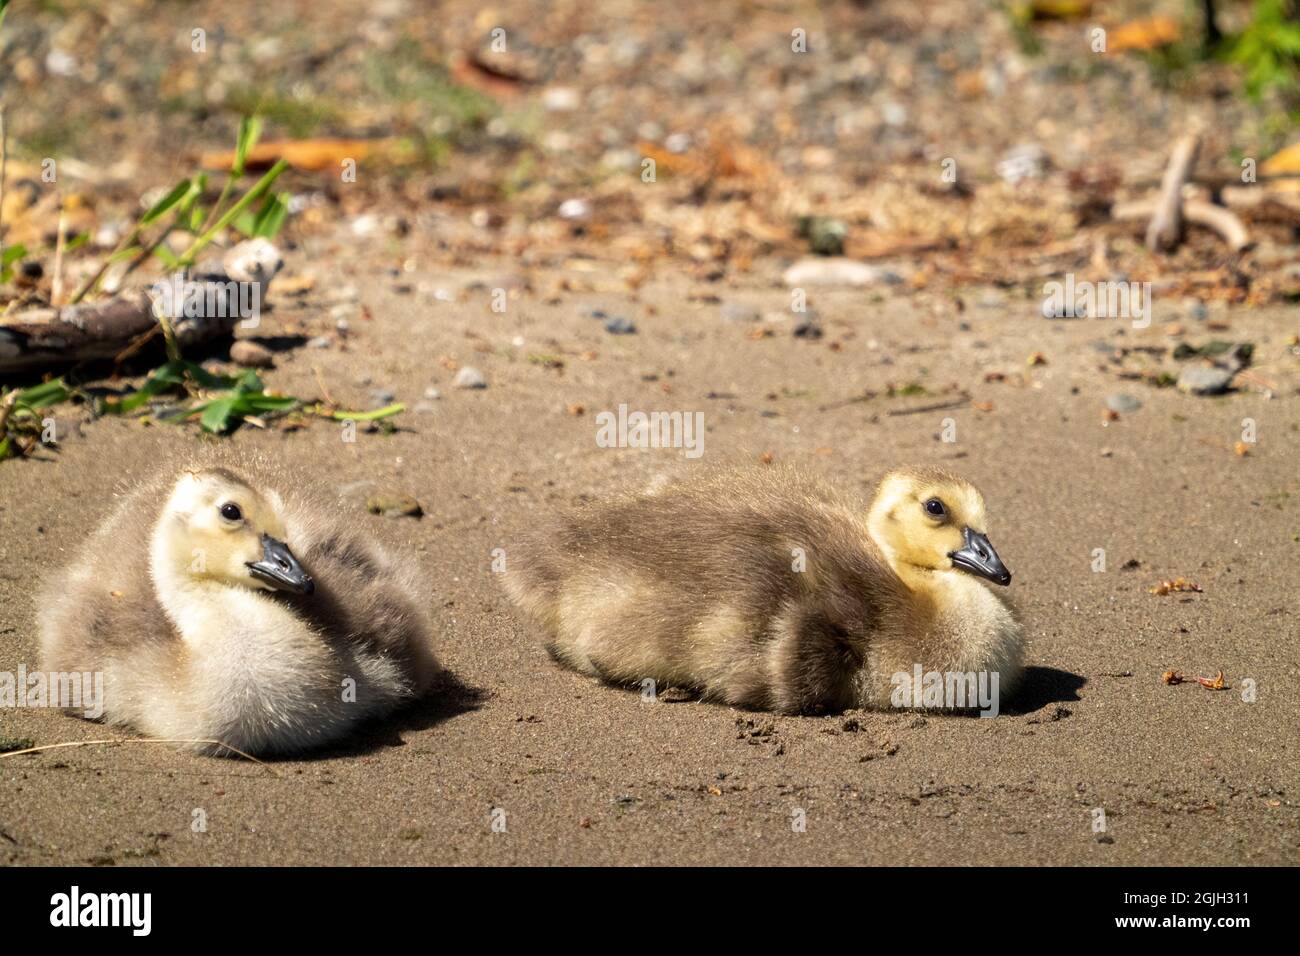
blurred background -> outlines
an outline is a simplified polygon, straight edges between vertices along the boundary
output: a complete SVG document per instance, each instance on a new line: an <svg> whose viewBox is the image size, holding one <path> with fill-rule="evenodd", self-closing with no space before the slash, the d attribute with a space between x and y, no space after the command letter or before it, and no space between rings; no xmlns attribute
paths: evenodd
<svg viewBox="0 0 1300 956"><path fill-rule="evenodd" d="M665 263L707 283L746 272L758 257L830 254L905 261L916 288L975 282L1041 285L1041 275L1069 267L1137 278L1175 276L1184 294L1257 303L1289 299L1300 287L1294 240L1300 217L1295 140L1300 22L1287 0L1100 0L732 2L418 2L414 0L196 3L122 0L112 3L10 3L0 34L0 97L4 104L8 171L3 207L4 299L29 304L51 300L60 211L64 213L64 301L115 256L95 290L114 288L140 248L155 260L134 267L142 275L172 266L212 218L191 212L154 249L129 234L143 213L182 180L201 185L203 204L220 194L243 118L259 117L258 143L233 198L279 158L287 166L216 244L259 232L289 246L333 228L400 263L415 246L426 264L507 256L526 266L590 257L633 288ZM1251 228L1252 255L1229 256L1220 237L1197 230L1173 253L1154 259L1141 242L1144 224L1112 217L1113 204L1154 194L1175 140L1193 130L1202 134L1195 190L1230 208Z"/></svg>

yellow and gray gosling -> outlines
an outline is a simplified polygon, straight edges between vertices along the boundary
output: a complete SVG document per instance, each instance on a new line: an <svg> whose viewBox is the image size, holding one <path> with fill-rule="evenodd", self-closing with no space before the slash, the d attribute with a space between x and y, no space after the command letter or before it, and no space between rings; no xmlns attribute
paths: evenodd
<svg viewBox="0 0 1300 956"><path fill-rule="evenodd" d="M869 509L820 482L783 469L766 468L752 473L723 473L574 513L508 556L506 586L513 599L546 631L552 656L574 669L610 682L691 688L706 698L737 706L794 713L862 707L933 706L914 680L918 664L923 675L996 675L999 696L1011 694L1021 674L1022 633L1008 606L984 583L1009 584L1011 576L988 540L983 497L969 482L941 470L897 469L884 478ZM957 707L976 707L972 688L969 701Z"/></svg>
<svg viewBox="0 0 1300 956"><path fill-rule="evenodd" d="M438 671L431 647L431 628L410 561L395 558L338 519L334 504L305 496L291 472L251 458L235 468L196 465L167 472L123 498L108 521L89 539L72 565L46 583L39 618L43 665L48 671L104 673L104 720L160 739L215 740L257 756L301 751L338 739L363 720L390 711L424 693ZM195 743L190 749L218 755L230 752L216 745Z"/></svg>

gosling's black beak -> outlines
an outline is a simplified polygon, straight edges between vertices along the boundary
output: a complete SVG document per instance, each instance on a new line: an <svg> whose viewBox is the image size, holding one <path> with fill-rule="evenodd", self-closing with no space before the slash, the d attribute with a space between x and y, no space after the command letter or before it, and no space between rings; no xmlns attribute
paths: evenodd
<svg viewBox="0 0 1300 956"><path fill-rule="evenodd" d="M263 553L262 561L246 563L253 577L270 585L277 590L285 590L296 594L311 595L314 590L314 581L302 567L286 544L264 533L261 538Z"/></svg>
<svg viewBox="0 0 1300 956"><path fill-rule="evenodd" d="M1004 586L1009 585L1012 576L999 557L986 536L967 527L963 531L965 546L949 555L954 566L963 570Z"/></svg>

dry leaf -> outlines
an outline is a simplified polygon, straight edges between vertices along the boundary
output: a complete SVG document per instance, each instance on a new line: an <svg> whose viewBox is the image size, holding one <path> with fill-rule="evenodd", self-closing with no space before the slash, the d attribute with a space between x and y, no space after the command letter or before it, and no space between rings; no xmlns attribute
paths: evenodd
<svg viewBox="0 0 1300 956"><path fill-rule="evenodd" d="M1222 690L1227 687L1223 671L1219 670L1214 678L1195 676L1191 678L1186 677L1176 670L1171 669L1164 672L1161 679L1167 685L1176 685L1184 683L1196 682L1206 689L1215 690Z"/></svg>
<svg viewBox="0 0 1300 956"><path fill-rule="evenodd" d="M1215 678L1212 679L1200 677L1195 678L1197 682L1207 689L1220 690L1224 689L1226 685L1223 671L1219 670Z"/></svg>
<svg viewBox="0 0 1300 956"><path fill-rule="evenodd" d="M531 82L525 77L507 72L484 61L475 55L458 52L452 55L450 63L450 73L458 83L500 99L508 99L516 97L522 93Z"/></svg>
<svg viewBox="0 0 1300 956"><path fill-rule="evenodd" d="M1183 577L1178 577L1171 580L1164 580L1155 586L1148 589L1150 593L1158 595L1166 595L1179 592L1191 592L1200 593L1204 591L1200 585Z"/></svg>
<svg viewBox="0 0 1300 956"><path fill-rule="evenodd" d="M313 289L316 281L315 276L307 273L296 275L280 276L275 279L275 291L277 295L296 296L305 294Z"/></svg>
<svg viewBox="0 0 1300 956"><path fill-rule="evenodd" d="M1300 140L1279 151L1260 165L1259 171L1266 175L1278 175L1292 173L1300 173Z"/></svg>
<svg viewBox="0 0 1300 956"><path fill-rule="evenodd" d="M1106 52L1119 52L1132 50L1147 51L1172 44L1179 39L1180 27L1177 21L1167 16L1155 16L1132 21L1109 31L1106 40Z"/></svg>
<svg viewBox="0 0 1300 956"><path fill-rule="evenodd" d="M319 139L260 143L249 152L246 162L246 170L268 169L280 158L299 170L316 171L327 169L338 169L345 160L360 162L364 158L381 153L391 153L399 142L395 138L376 140ZM199 161L202 168L212 170L229 170L233 164L236 155L232 152L202 154Z"/></svg>

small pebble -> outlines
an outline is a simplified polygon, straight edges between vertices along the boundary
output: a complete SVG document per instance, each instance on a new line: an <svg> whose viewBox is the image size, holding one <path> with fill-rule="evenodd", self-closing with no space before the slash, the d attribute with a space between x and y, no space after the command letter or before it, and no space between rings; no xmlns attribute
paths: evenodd
<svg viewBox="0 0 1300 956"><path fill-rule="evenodd" d="M273 354L269 349L259 343L249 340L238 340L231 345L230 352L231 361L245 368L271 368L274 363Z"/></svg>
<svg viewBox="0 0 1300 956"><path fill-rule="evenodd" d="M586 219L592 212L590 203L583 199L572 198L561 203L558 209L558 213L561 218L573 220Z"/></svg>
<svg viewBox="0 0 1300 956"><path fill-rule="evenodd" d="M608 319L604 324L605 331L611 334L617 335L634 334L637 330L634 322L624 317L617 316Z"/></svg>
<svg viewBox="0 0 1300 956"><path fill-rule="evenodd" d="M760 318L760 313L758 309L750 305L743 303L728 301L721 306L721 314L723 319L728 322L747 323L757 322Z"/></svg>
<svg viewBox="0 0 1300 956"><path fill-rule="evenodd" d="M1187 365L1182 368L1177 380L1178 390L1195 395L1217 395L1228 391L1234 376L1234 371L1214 366Z"/></svg>
<svg viewBox="0 0 1300 956"><path fill-rule="evenodd" d="M464 366L458 372L454 380L454 386L463 389L485 389L488 384L484 375L478 370L471 366Z"/></svg>
<svg viewBox="0 0 1300 956"><path fill-rule="evenodd" d="M317 336L308 340L306 344L308 348L330 348L331 342L329 338L322 336Z"/></svg>
<svg viewBox="0 0 1300 956"><path fill-rule="evenodd" d="M1120 413L1124 413L1136 411L1142 408L1142 402L1138 399L1132 396L1121 393L1116 393L1107 397L1106 402L1107 407L1116 412Z"/></svg>
<svg viewBox="0 0 1300 956"><path fill-rule="evenodd" d="M802 260L789 267L783 274L783 282L790 287L815 286L864 286L878 283L892 285L902 283L902 277L888 268L848 259L828 257Z"/></svg>

